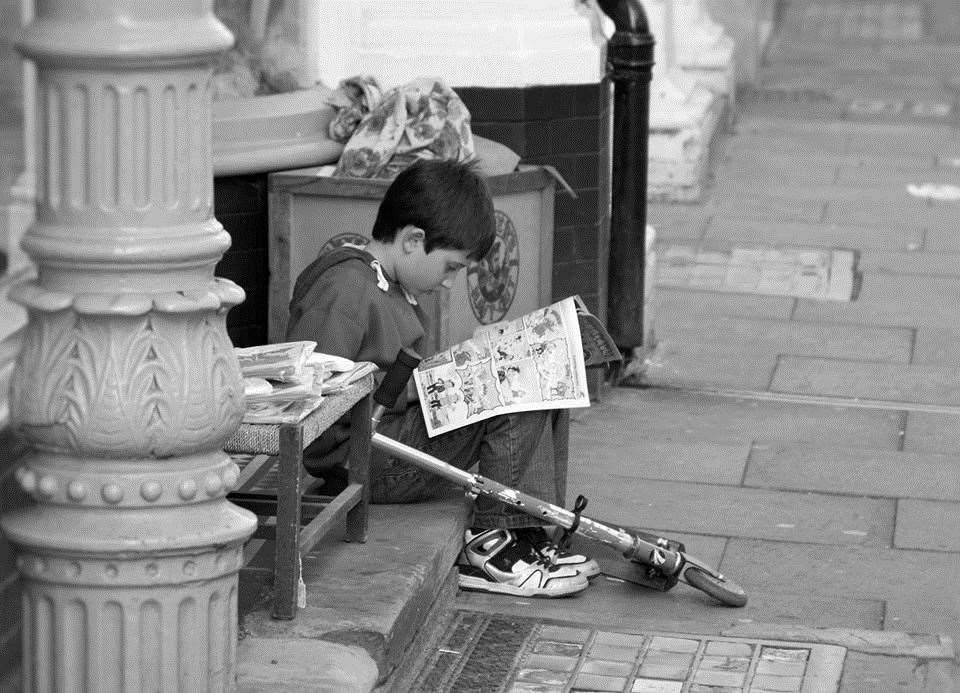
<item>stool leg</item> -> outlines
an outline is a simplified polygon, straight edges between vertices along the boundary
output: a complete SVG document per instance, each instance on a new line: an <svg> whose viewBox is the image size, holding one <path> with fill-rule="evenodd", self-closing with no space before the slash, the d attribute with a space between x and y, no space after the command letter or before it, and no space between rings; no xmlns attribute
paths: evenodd
<svg viewBox="0 0 960 693"><path fill-rule="evenodd" d="M351 433L349 455L349 473L348 482L362 485L362 499L346 514L346 540L352 542L365 542L368 522L368 507L370 494L369 481L369 465L372 430L371 420L372 410L372 396L369 394L355 404L351 411Z"/></svg>
<svg viewBox="0 0 960 693"><path fill-rule="evenodd" d="M297 592L301 574L301 567L299 551L299 540L301 513L301 474L303 447L302 442L303 438L301 426L296 424L282 424L279 431L279 448L277 496L273 618L291 620L297 615Z"/></svg>

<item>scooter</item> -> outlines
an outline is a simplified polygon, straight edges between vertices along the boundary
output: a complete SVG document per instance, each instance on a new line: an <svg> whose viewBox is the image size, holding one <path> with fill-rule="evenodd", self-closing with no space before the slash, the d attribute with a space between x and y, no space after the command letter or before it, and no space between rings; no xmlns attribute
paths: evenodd
<svg viewBox="0 0 960 693"><path fill-rule="evenodd" d="M572 511L528 495L485 477L459 469L437 458L376 432L384 412L394 405L420 361L419 356L403 349L374 394L372 446L395 458L403 460L466 489L469 497L485 496L514 507L549 524L562 528L564 532L558 543L565 549L574 533L616 549L637 568L638 574L633 582L661 591L668 591L681 580L707 594L726 606L741 607L747 603L747 595L741 587L702 561L687 553L682 543L654 535L607 524L581 515L587 501L583 496L579 496Z"/></svg>

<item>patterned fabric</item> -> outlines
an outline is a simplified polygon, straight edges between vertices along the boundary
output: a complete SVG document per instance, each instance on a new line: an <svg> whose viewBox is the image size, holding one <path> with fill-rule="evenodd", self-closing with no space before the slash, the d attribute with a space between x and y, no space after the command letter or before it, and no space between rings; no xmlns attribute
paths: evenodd
<svg viewBox="0 0 960 693"><path fill-rule="evenodd" d="M346 143L355 131L364 117L383 100L383 91L376 79L368 75L359 75L341 81L337 88L326 101L338 111L328 127L328 134L335 142Z"/></svg>
<svg viewBox="0 0 960 693"><path fill-rule="evenodd" d="M332 103L339 111L330 128L330 136L339 141L349 138L335 171L336 176L391 179L418 159L471 160L475 153L469 111L455 92L438 79L421 78L381 95L375 79L364 75L346 80L337 88L338 96Z"/></svg>

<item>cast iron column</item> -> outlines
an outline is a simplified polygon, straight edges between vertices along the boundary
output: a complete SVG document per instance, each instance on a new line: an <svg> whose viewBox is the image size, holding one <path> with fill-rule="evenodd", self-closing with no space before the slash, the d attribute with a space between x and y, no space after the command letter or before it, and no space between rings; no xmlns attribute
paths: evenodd
<svg viewBox="0 0 960 693"><path fill-rule="evenodd" d="M225 494L236 483L238 468L220 448L239 424L243 408L242 380L225 328L225 313L244 298L237 285L214 277L214 266L231 241L212 214L211 59L232 44L232 37L212 14L212 0L97 0L43 0L18 46L37 65L38 215L22 242L38 269L38 280L17 286L10 295L28 310L29 318L11 389L11 419L33 448L16 477L36 504L3 517L0 526L15 548L22 578L23 686L24 691L223 691L233 687L237 632L237 576L244 542L256 526L255 516L226 502Z"/></svg>
<svg viewBox="0 0 960 693"><path fill-rule="evenodd" d="M647 186L647 146L649 126L649 89L652 74L654 43L640 0L599 0L599 6L614 22L616 31L608 42L607 61L607 74L614 84L614 103L612 149L612 196L609 268L608 330L618 346L626 351L643 344L643 323Z"/></svg>

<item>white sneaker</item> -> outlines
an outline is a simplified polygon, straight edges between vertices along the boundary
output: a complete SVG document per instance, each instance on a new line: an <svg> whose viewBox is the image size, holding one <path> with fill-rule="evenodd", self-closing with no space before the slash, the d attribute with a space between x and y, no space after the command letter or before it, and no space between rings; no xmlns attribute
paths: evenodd
<svg viewBox="0 0 960 693"><path fill-rule="evenodd" d="M579 593L589 586L588 580L575 569L558 565L552 565L527 541L518 536L514 531L505 529L474 530L469 528L465 533L465 545L458 560L460 588L525 597L563 597Z"/></svg>
<svg viewBox="0 0 960 693"><path fill-rule="evenodd" d="M579 554L560 549L548 532L542 527L533 527L516 530L518 534L532 544L536 550L549 560L552 564L577 570L580 574L589 579L599 575L601 571L599 564L595 559Z"/></svg>

